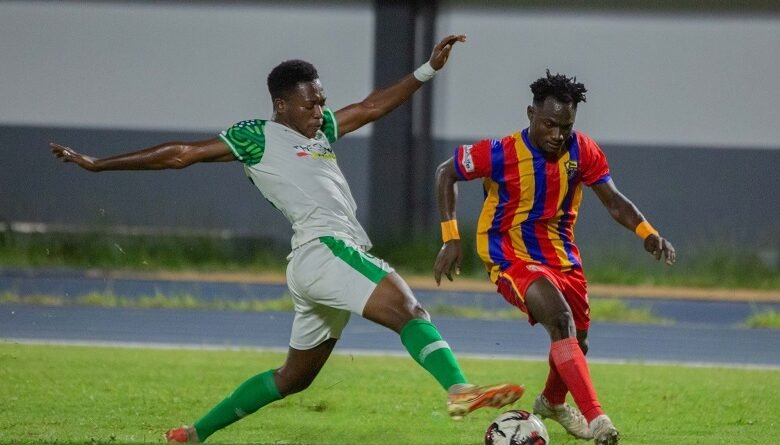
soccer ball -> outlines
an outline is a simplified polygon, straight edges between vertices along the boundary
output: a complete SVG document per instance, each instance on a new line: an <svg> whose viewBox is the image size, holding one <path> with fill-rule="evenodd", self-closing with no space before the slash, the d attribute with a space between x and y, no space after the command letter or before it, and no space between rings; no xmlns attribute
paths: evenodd
<svg viewBox="0 0 780 445"><path fill-rule="evenodd" d="M548 433L541 419L526 411L522 410L511 410L503 413L494 419L486 431L485 436L485 445L549 445L550 442Z"/></svg>

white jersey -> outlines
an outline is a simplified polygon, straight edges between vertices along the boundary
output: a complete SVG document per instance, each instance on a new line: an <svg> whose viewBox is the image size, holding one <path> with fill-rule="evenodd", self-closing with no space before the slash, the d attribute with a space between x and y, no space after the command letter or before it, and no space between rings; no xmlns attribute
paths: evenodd
<svg viewBox="0 0 780 445"><path fill-rule="evenodd" d="M243 164L246 174L267 200L285 216L291 224L294 232L291 243L293 249L322 236L330 236L348 240L368 250L371 246L370 240L356 217L357 206L344 176L337 164L336 156L329 144L338 138L337 122L332 111L326 108L323 112L323 125L312 140L292 129L272 121L258 120L247 120L238 123L218 135Z"/></svg>

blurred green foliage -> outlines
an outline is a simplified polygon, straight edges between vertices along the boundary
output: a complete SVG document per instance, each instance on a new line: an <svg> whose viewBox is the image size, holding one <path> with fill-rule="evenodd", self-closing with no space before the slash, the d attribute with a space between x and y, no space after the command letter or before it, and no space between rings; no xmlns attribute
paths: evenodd
<svg viewBox="0 0 780 445"><path fill-rule="evenodd" d="M130 235L105 232L83 233L20 233L3 230L0 234L0 266L23 267L65 267L157 271L168 270L274 272L284 272L289 247L287 243L261 238L170 235ZM755 252L737 247L712 244L706 247L688 246L678 250L678 261L672 268L660 263L639 248L615 246L590 246L582 251L586 274L590 282L602 284L656 285L725 288L780 289L780 273L776 264L768 262ZM372 253L386 260L401 273L407 275L431 275L434 260L441 245L438 235L377 240ZM463 254L462 275L478 278L485 277L485 269L475 252L472 238L463 238Z"/></svg>
<svg viewBox="0 0 780 445"><path fill-rule="evenodd" d="M749 317L745 323L747 327L754 328L780 329L780 312L772 310L767 310L765 311L758 311Z"/></svg>
<svg viewBox="0 0 780 445"><path fill-rule="evenodd" d="M221 237L170 235L132 235L104 232L59 234L55 233L17 233L6 231L0 233L0 265L28 267L64 267L139 270L143 271L178 270L231 271L256 270L283 271L288 247L267 239L246 237Z"/></svg>

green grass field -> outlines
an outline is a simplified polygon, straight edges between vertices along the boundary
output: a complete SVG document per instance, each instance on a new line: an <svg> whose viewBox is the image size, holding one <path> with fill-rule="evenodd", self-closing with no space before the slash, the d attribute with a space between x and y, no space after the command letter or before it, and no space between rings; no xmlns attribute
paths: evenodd
<svg viewBox="0 0 780 445"><path fill-rule="evenodd" d="M0 444L85 444L162 443L162 432L172 426L193 421L248 377L280 364L284 354L249 350L234 351L177 350L27 345L0 342ZM424 444L481 445L483 431L498 411L480 410L460 422L451 422L444 410L444 391L408 357L334 355L310 389L271 405L209 438L208 444ZM623 435L622 444L774 444L780 436L780 372L775 370L698 368L671 366L592 364L591 369L601 400ZM529 394L516 405L528 410L546 375L546 363L539 361L461 359L463 367L473 382L483 383L513 380L526 385ZM569 438L557 424L547 423L553 445L570 445L586 443Z"/></svg>

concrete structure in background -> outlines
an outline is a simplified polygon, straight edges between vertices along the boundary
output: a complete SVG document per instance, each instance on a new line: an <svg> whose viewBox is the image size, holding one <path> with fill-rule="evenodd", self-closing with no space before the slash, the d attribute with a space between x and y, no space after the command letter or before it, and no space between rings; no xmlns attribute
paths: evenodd
<svg viewBox="0 0 780 445"><path fill-rule="evenodd" d="M424 104L388 117L387 124L364 128L335 145L341 167L351 182L361 217L373 238L383 238L382 222L422 229L437 220L436 212L397 207L420 202L433 203L433 170L458 144L507 134L527 125L524 108L530 101L529 84L547 69L576 75L589 89L588 102L581 106L576 126L600 142L610 160L616 182L677 245L738 245L773 256L780 245L780 174L780 126L776 124L780 90L775 87L780 65L780 9L759 0L744 8L699 9L684 1L676 9L646 10L603 0L592 8L548 9L539 2L494 2L490 8L466 1L439 1L436 9L435 36L465 32L469 42L455 49L453 62L426 89L431 96L427 119L404 114L425 110ZM381 76L384 61L374 57L409 43L376 41L392 38L391 18L372 2L225 2L127 1L93 2L5 1L0 8L0 154L0 222L30 222L85 227L126 226L210 230L286 239L291 234L285 220L258 197L237 164L201 165L177 172L108 172L97 175L60 165L50 157L47 142L54 140L99 156L140 148L166 140L210 137L240 119L270 117L271 107L264 76L276 63L289 58L304 58L317 65L333 109L361 99L375 86L390 80ZM593 195L587 192L577 235L584 249L637 242L614 226ZM416 172L392 173L411 164L393 156L392 144L382 147L381 140L398 140L393 130L417 137L428 130L430 159L415 157ZM460 218L463 228L474 223L481 196L478 183L461 185ZM410 59L393 58L387 63L404 64L404 73L427 58L427 49ZM371 216L386 196L400 196L381 212L396 212L400 219ZM422 128L393 128L411 121ZM426 137L411 145L425 151ZM387 176L374 183L369 178L382 172ZM407 146L397 156L410 156Z"/></svg>

